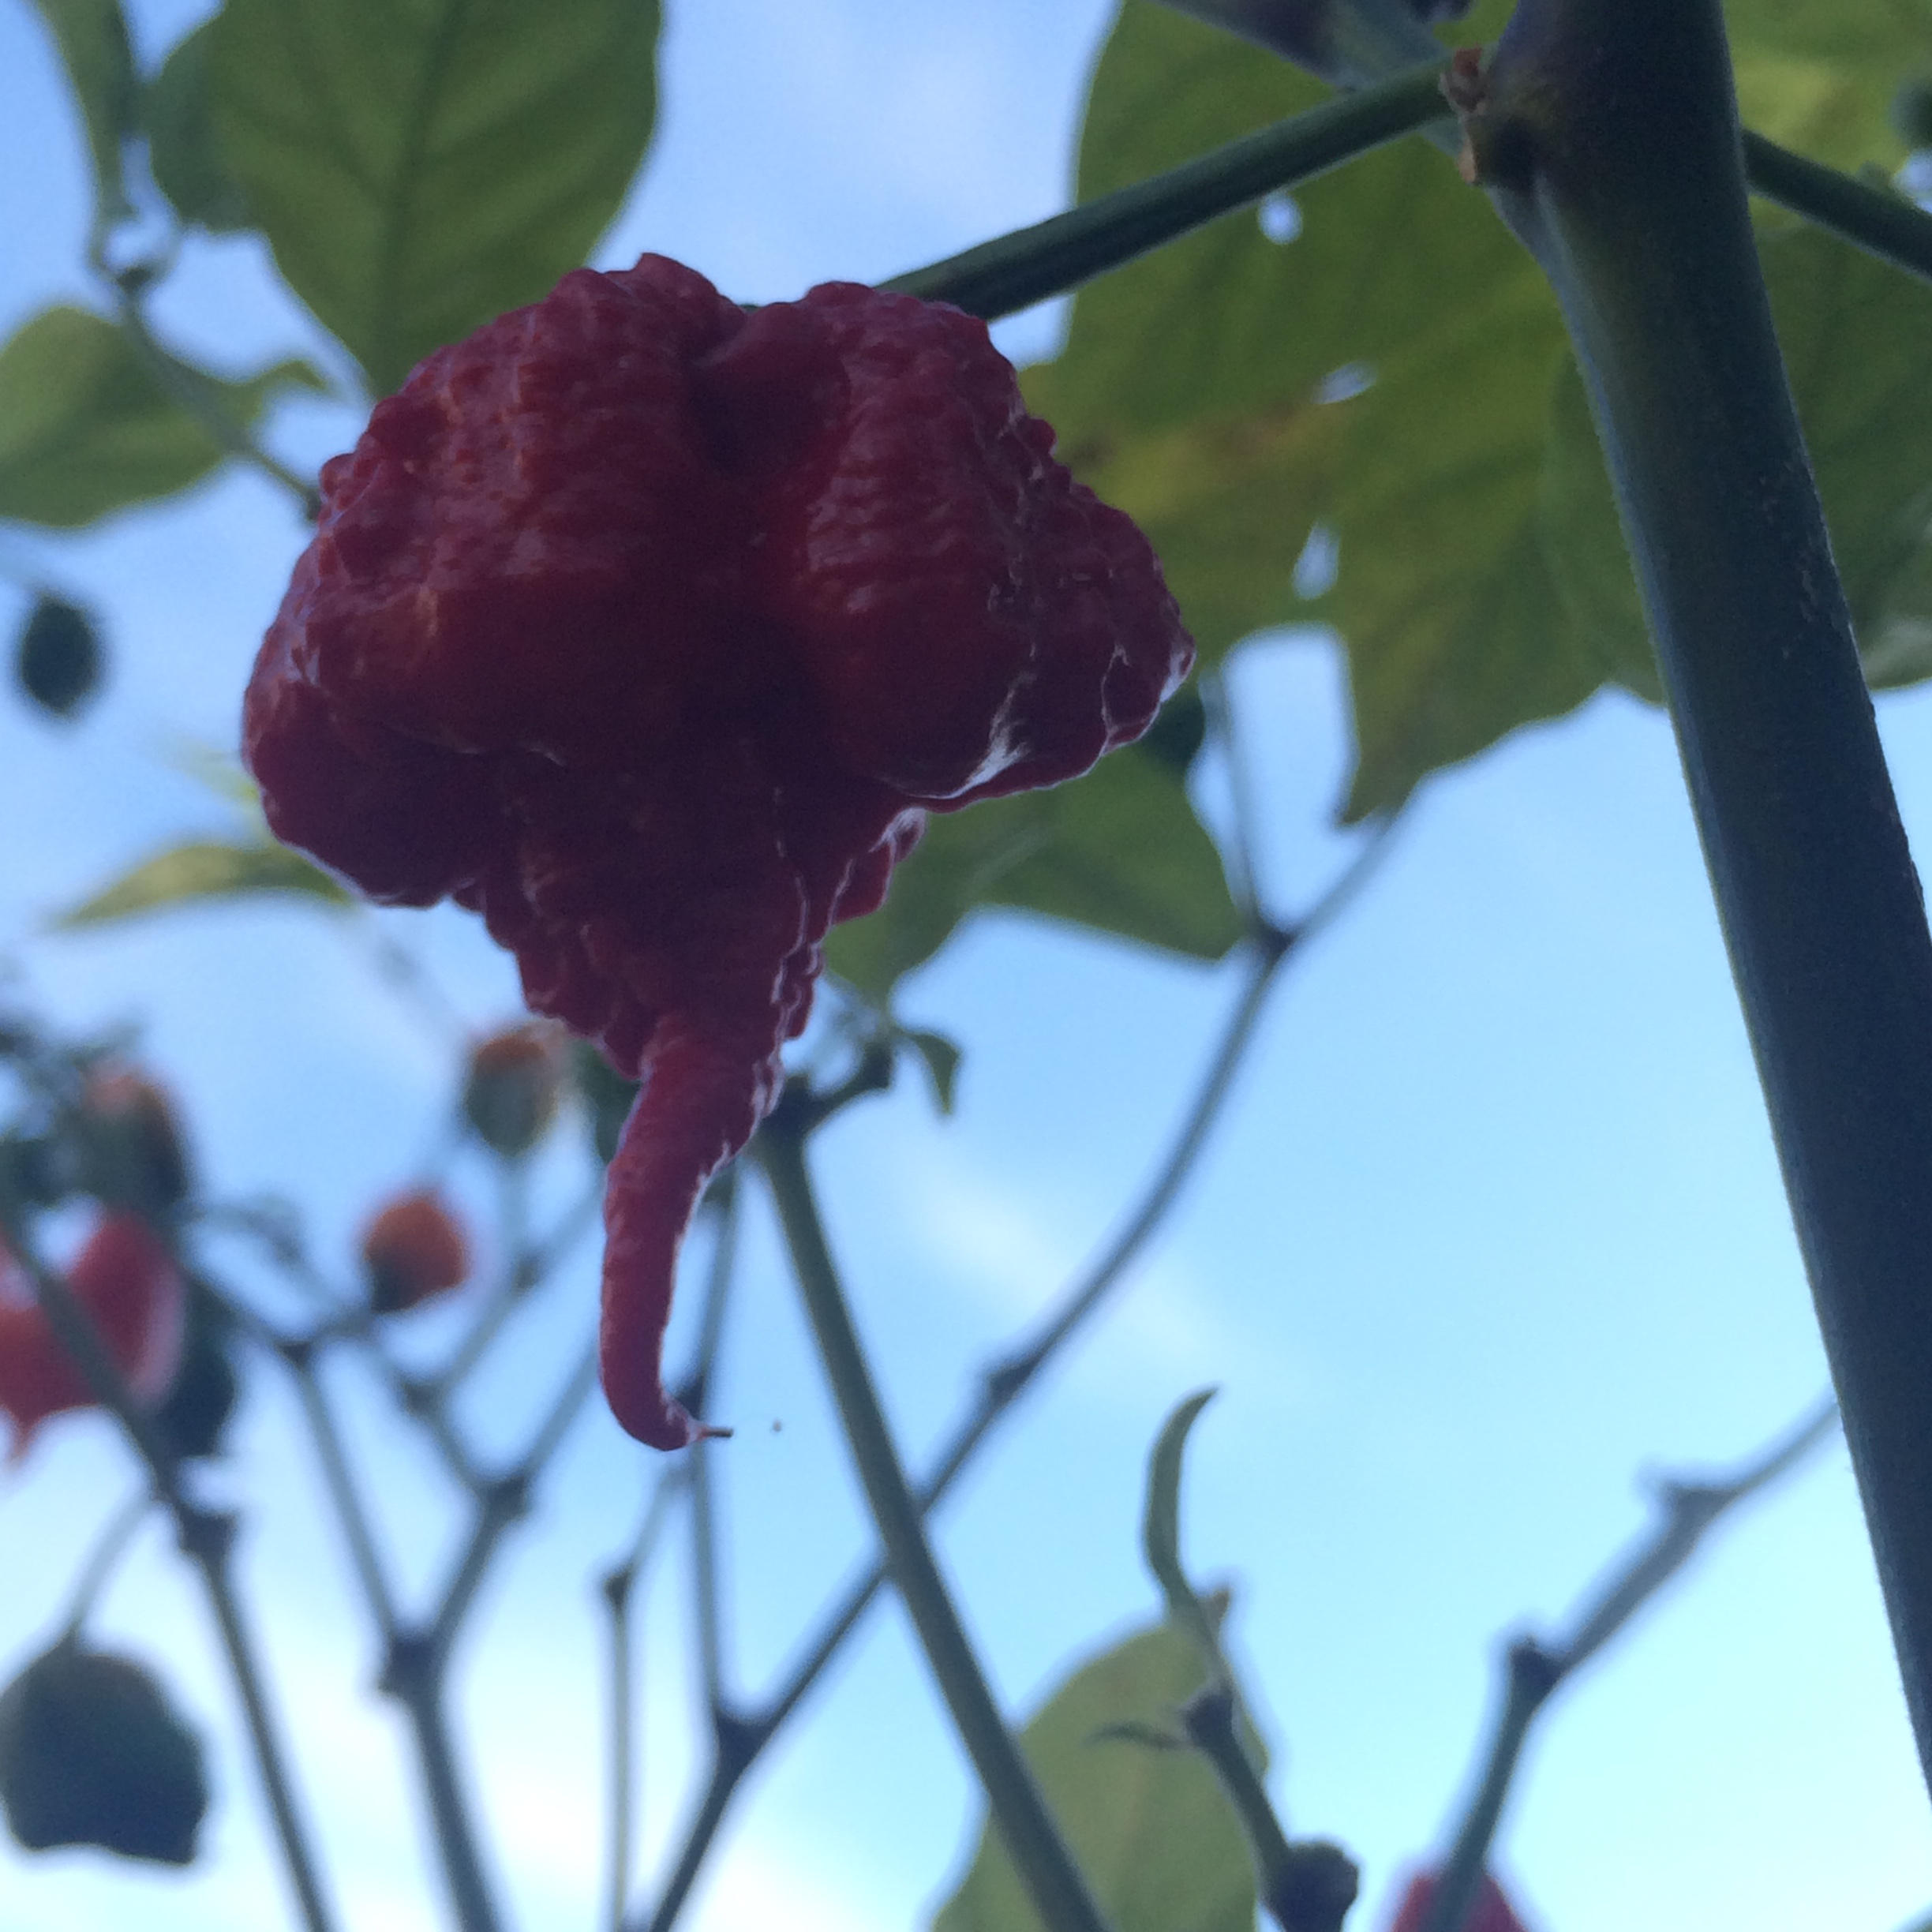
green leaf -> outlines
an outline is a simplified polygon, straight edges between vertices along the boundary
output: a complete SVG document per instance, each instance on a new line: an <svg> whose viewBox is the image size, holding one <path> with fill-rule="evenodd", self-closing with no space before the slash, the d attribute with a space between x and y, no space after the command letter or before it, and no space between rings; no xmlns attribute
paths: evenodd
<svg viewBox="0 0 1932 1932"><path fill-rule="evenodd" d="M58 917L52 923L58 930L100 925L185 904L267 893L294 893L340 906L355 903L353 895L312 862L285 847L267 843L234 844L197 841L176 846L143 863L105 889Z"/></svg>
<svg viewBox="0 0 1932 1932"><path fill-rule="evenodd" d="M1925 344L1932 339L1932 289L1818 230L1803 228L1765 238L1762 252L1779 333L1870 681L1875 686L1907 684L1932 674L1932 386L1925 380ZM1562 372L1551 406L1541 504L1544 554L1566 603L1608 672L1638 695L1661 702L1661 692L1644 617L1579 376L1571 365Z"/></svg>
<svg viewBox="0 0 1932 1932"><path fill-rule="evenodd" d="M135 132L137 89L128 31L118 0L35 0L54 38L83 118L95 177L97 227L129 212L123 176L123 143Z"/></svg>
<svg viewBox="0 0 1932 1932"><path fill-rule="evenodd" d="M249 221L245 198L224 159L215 118L212 63L215 21L205 21L177 44L144 92L143 118L148 130L151 167L157 185L184 221L219 233L246 227Z"/></svg>
<svg viewBox="0 0 1932 1932"><path fill-rule="evenodd" d="M221 149L288 283L358 358L378 391L395 389L417 360L507 309L537 299L582 258L616 212L643 155L653 126L658 9L653 0L552 0L538 9L506 0L227 0L215 29L213 70Z"/></svg>
<svg viewBox="0 0 1932 1932"><path fill-rule="evenodd" d="M225 451L198 419L163 386L152 363L127 331L90 311L57 306L32 319L0 351L0 515L62 527L77 526L134 504L167 495L199 481L223 460ZM241 425L252 425L273 395L292 388L323 389L323 380L305 363L288 361L242 381L227 381L175 363L177 379L204 388L210 403Z"/></svg>
<svg viewBox="0 0 1932 1932"><path fill-rule="evenodd" d="M1059 429L1064 458L1106 498L1136 517L1155 545L1188 621L1210 661L1265 625L1316 617L1336 624L1348 650L1359 755L1347 814L1356 818L1397 802L1428 772L1477 753L1518 724L1570 709L1600 681L1540 560L1536 517L1546 381L1563 354L1561 319L1533 264L1437 149L1418 137L1375 153L1297 192L1301 230L1286 245L1271 241L1251 213L1233 215L1082 292L1061 358L1029 374L1028 397ZM1080 155L1082 197L1120 185L1320 98L1318 85L1243 43L1139 0L1129 0L1097 70ZM1297 594L1295 565L1318 519L1339 540L1334 590L1312 605Z"/></svg>
<svg viewBox="0 0 1932 1932"><path fill-rule="evenodd" d="M1230 1681L1214 1625L1186 1574L1179 1549L1179 1492L1186 1440L1193 1425L1219 1391L1211 1387L1196 1392L1178 1405L1166 1421L1150 1455L1144 1511L1143 1551L1148 1568L1163 1591L1171 1623L1193 1642L1202 1668L1222 1681Z"/></svg>
<svg viewBox="0 0 1932 1932"><path fill-rule="evenodd" d="M1821 161L1851 169L1867 160L1895 167L1904 151L1889 122L1889 107L1898 83L1908 73L1923 71L1932 54L1932 12L1919 0L1880 6L1846 5L1844 0L1728 0L1725 9L1743 120L1754 129Z"/></svg>
<svg viewBox="0 0 1932 1932"><path fill-rule="evenodd" d="M897 869L886 904L877 912L833 931L826 953L833 972L883 1004L899 977L929 958L975 907L997 904L1026 910L1201 959L1220 958L1242 932L1214 844L1193 812L1181 777L1169 762L1135 746L1109 755L1087 777L1046 792L1025 793L934 817L918 849Z"/></svg>
<svg viewBox="0 0 1932 1932"><path fill-rule="evenodd" d="M1316 608L1337 626L1347 646L1357 736L1357 764L1344 815L1354 821L1398 803L1429 772L1475 755L1521 724L1567 712L1596 690L1604 674L1573 624L1544 560L1540 534L1540 491L1549 384L1566 355L1559 324L1541 282L1511 275L1383 368L1373 388L1347 404L1354 437L1327 507L1340 549L1335 590Z"/></svg>
<svg viewBox="0 0 1932 1932"><path fill-rule="evenodd" d="M958 1045L947 1036L932 1031L907 1031L901 1036L905 1044L916 1053L924 1067L940 1113L949 1117L954 1112L957 1076L964 1054Z"/></svg>
<svg viewBox="0 0 1932 1932"><path fill-rule="evenodd" d="M1237 1825L1208 1765L1195 1752L1155 1748L1117 1733L1173 1735L1175 1709L1201 1686L1201 1665L1189 1642L1163 1624L1135 1634L1077 1670L1025 1728L1020 1740L1050 1807L1114 1932L1253 1932L1256 1898L1252 1865ZM934 1921L934 1932L1040 1932L1040 1924L994 1833L985 1829L964 1879Z"/></svg>
<svg viewBox="0 0 1932 1932"><path fill-rule="evenodd" d="M70 1845L95 1846L130 1858L182 1866L192 1863L208 1795L200 1741L172 1706L161 1684L145 1667L123 1657L84 1649L70 1637L33 1661L0 1694L0 1799L17 1840L32 1852Z"/></svg>

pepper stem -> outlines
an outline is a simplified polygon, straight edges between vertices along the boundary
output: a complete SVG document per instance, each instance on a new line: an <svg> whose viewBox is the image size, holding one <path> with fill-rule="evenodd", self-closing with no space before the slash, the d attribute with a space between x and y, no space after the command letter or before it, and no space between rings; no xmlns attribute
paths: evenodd
<svg viewBox="0 0 1932 1932"><path fill-rule="evenodd" d="M1932 1777L1932 941L1774 333L1749 221L1732 86L1718 0L1522 0L1466 121L1472 168L1547 274L1563 308L1589 395L1651 627L1695 814L1861 1487L1923 1762Z"/></svg>
<svg viewBox="0 0 1932 1932"><path fill-rule="evenodd" d="M808 1317L892 1576L964 1744L980 1777L995 1826L1048 1932L1109 1932L1106 1921L1067 1848L1029 1768L1002 1717L924 1534L920 1510L906 1479L850 1315L821 1221L805 1159L804 1143L811 1118L810 1095L787 1095L751 1145L770 1187Z"/></svg>

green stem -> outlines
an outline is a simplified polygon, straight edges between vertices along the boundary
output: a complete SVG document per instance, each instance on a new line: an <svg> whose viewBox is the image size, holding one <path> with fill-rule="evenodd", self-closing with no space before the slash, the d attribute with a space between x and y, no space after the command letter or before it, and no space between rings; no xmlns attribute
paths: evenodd
<svg viewBox="0 0 1932 1932"><path fill-rule="evenodd" d="M145 1488L126 1501L101 1533L70 1594L69 1611L62 1623L60 1642L76 1640L99 1596L153 1504L152 1490Z"/></svg>
<svg viewBox="0 0 1932 1932"><path fill-rule="evenodd" d="M460 1932L500 1932L500 1923L491 1884L483 1866L468 1798L462 1788L448 1732L444 1686L446 1653L439 1650L432 1634L419 1631L399 1634L391 1641L380 1688L399 1702L410 1723L432 1830L451 1904Z"/></svg>
<svg viewBox="0 0 1932 1932"><path fill-rule="evenodd" d="M1259 927L1250 937L1248 976L1174 1141L1126 1225L1101 1256L1065 1293L1058 1308L1025 1346L1010 1350L983 1370L979 1397L916 1492L922 1514L936 1508L1004 1417L1127 1274L1156 1232L1196 1168L1229 1097L1283 964L1336 917L1361 889L1388 848L1397 819L1393 814L1376 826L1339 878L1292 928ZM732 1733L740 1755L736 1765L718 1761L647 1926L647 1932L672 1932L741 1778L762 1747L792 1717L852 1634L887 1581L883 1565L874 1562L826 1613L781 1687ZM823 1118L822 1100L812 1118Z"/></svg>
<svg viewBox="0 0 1932 1932"><path fill-rule="evenodd" d="M1155 177L882 285L886 289L952 304L990 322L1059 294L1223 215L1309 179L1448 115L1439 86L1442 62L1432 62L1233 141Z"/></svg>
<svg viewBox="0 0 1932 1932"><path fill-rule="evenodd" d="M118 318L132 345L162 391L193 417L214 443L228 455L247 462L294 496L305 519L313 523L320 515L320 500L317 487L271 455L238 419L207 376L170 354L154 335L141 301L114 278Z"/></svg>
<svg viewBox="0 0 1932 1932"><path fill-rule="evenodd" d="M1469 134L1500 210L1545 269L1562 304L1586 380L1652 627L1698 822L1863 1496L1923 1762L1932 1763L1932 940L1775 338L1750 225L1728 58L1717 0L1524 0L1503 40Z"/></svg>
<svg viewBox="0 0 1932 1932"><path fill-rule="evenodd" d="M1024 1885L1049 1932L1106 1932L1106 1923L1058 1829L1029 1769L998 1711L924 1535L919 1507L909 1488L859 1344L821 1224L807 1165L800 1117L781 1103L752 1145L770 1186L811 1324L890 1571L961 1739L984 1787L993 1819Z"/></svg>
<svg viewBox="0 0 1932 1932"><path fill-rule="evenodd" d="M1762 136L1744 129L1741 133L1742 153L1749 186L1753 191L1865 250L1921 279L1932 279L1932 216L1903 197L1784 149Z"/></svg>
<svg viewBox="0 0 1932 1932"><path fill-rule="evenodd" d="M1663 1515L1652 1532L1620 1561L1577 1614L1568 1636L1554 1645L1524 1638L1507 1651L1504 1696L1475 1792L1463 1814L1421 1932L1462 1932L1473 1904L1530 1730L1553 1693L1604 1647L1688 1561L1720 1519L1784 1474L1825 1440L1837 1420L1836 1404L1827 1399L1732 1478L1721 1481L1670 1480L1657 1485Z"/></svg>

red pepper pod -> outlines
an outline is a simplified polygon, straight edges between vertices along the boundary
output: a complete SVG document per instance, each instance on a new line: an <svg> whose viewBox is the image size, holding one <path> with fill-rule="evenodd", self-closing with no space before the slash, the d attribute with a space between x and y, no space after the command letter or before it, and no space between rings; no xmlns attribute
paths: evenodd
<svg viewBox="0 0 1932 1932"><path fill-rule="evenodd" d="M646 1060L642 1085L608 1170L605 1205L605 1241L600 1331L600 1368L606 1398L620 1427L651 1447L679 1449L715 1432L696 1420L663 1388L661 1360L679 1253L685 1233L709 1181L742 1148L776 1099L781 1078L775 1053L761 1060L739 1042L667 1026Z"/></svg>

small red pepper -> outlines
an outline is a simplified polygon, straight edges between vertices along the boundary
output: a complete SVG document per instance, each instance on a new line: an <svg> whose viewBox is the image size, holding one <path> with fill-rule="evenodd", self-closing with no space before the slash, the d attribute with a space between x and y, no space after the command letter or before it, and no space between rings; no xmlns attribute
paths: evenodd
<svg viewBox="0 0 1932 1932"><path fill-rule="evenodd" d="M1486 1871L1480 1878L1477 1892L1464 1921L1462 1932L1526 1932L1508 1899L1496 1881ZM1410 1880L1389 1932L1420 1932L1426 1921L1440 1877L1440 1872L1426 1870L1417 1873Z"/></svg>
<svg viewBox="0 0 1932 1932"><path fill-rule="evenodd" d="M66 1272L66 1282L136 1397L149 1407L159 1404L172 1384L182 1358L186 1303L185 1286L169 1254L144 1222L132 1214L115 1211L103 1217ZM0 1409L11 1418L15 1432L9 1459L18 1462L41 1423L54 1413L93 1406L96 1398L78 1366L62 1346L18 1264L0 1249Z"/></svg>
<svg viewBox="0 0 1932 1932"><path fill-rule="evenodd" d="M402 1312L462 1285L470 1273L468 1243L459 1224L436 1191L424 1189L397 1196L380 1208L364 1229L359 1245L373 1312L381 1315Z"/></svg>
<svg viewBox="0 0 1932 1932"><path fill-rule="evenodd" d="M781 1045L803 1027L829 927L874 909L930 811L1069 778L1142 732L1192 663L1192 647L1145 539L1062 469L982 324L952 308L842 283L747 313L690 269L650 255L624 273L573 272L549 297L429 358L375 414L356 451L324 466L321 520L263 646L245 702L245 751L275 832L389 904L455 898L517 954L529 1002L590 1039L642 1089L609 1170L602 1338L605 1388L622 1426L657 1447L682 1447L699 1428L662 1390L658 1361L678 1244L704 1182L744 1144L777 1093Z"/></svg>

